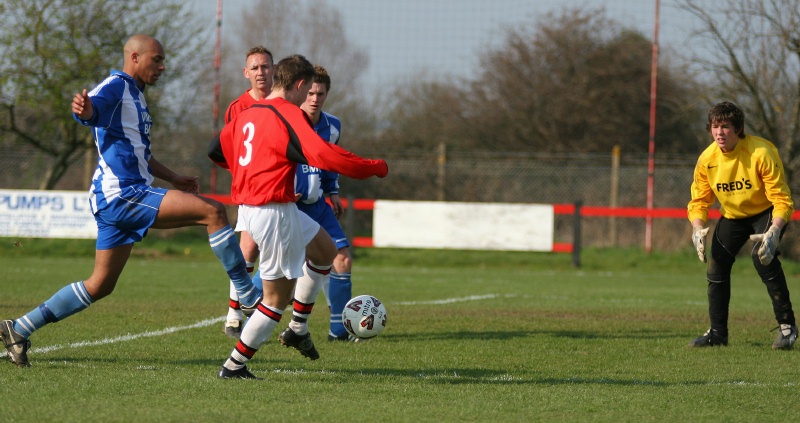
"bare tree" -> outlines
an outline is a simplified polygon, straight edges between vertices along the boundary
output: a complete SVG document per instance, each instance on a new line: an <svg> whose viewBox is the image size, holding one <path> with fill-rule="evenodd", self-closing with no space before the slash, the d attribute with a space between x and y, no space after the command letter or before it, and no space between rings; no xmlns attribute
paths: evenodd
<svg viewBox="0 0 800 423"><path fill-rule="evenodd" d="M364 102L359 80L368 64L367 54L347 38L340 12L323 1L271 0L259 0L251 3L236 20L236 28L229 32L232 36L225 40L223 71L223 93L220 106L223 110L233 99L250 86L242 74L246 53L252 46L263 45L272 52L276 63L283 57L293 54L302 54L314 63L326 67L332 79L331 93L325 108L343 119L346 142L350 145L352 138L367 130L368 126L375 123L363 118L370 108Z"/></svg>
<svg viewBox="0 0 800 423"><path fill-rule="evenodd" d="M185 111L180 100L187 97L186 92L170 90L170 85L191 85L182 78L189 76L200 57L195 53L201 42L185 28L195 28L192 11L176 1L142 0L138 2L94 0L5 0L0 8L0 20L3 24L0 34L0 129L4 149L27 149L33 153L12 164L18 178L25 172L39 178L39 189L52 189L75 162L94 150L90 132L75 122L70 112L72 95L80 89L93 87L113 68L122 68L122 45L128 37L136 33L147 33L161 40L169 58L180 65L170 69L162 87L150 90L148 98L152 114L164 114L165 127L180 122ZM169 101L158 101L162 97L169 97Z"/></svg>
<svg viewBox="0 0 800 423"><path fill-rule="evenodd" d="M505 41L499 46L481 53L481 71L473 80L423 84L398 93L386 139L409 140L417 146L426 143L431 146L444 141L453 149L564 153L589 152L610 152L614 145L621 145L625 152L646 153L648 144L651 62L651 40L606 18L603 10L568 9L556 14L547 14L533 24L529 23L507 30ZM695 149L697 142L696 125L691 124L697 116L690 101L692 82L673 76L680 71L664 64L659 71L659 95L657 137L660 153L677 152L688 145Z"/></svg>
<svg viewBox="0 0 800 423"><path fill-rule="evenodd" d="M725 99L739 104L746 112L748 132L770 139L781 149L788 176L794 191L798 191L800 172L800 68L800 0L742 0L709 7L708 1L682 0L679 4L681 8L698 18L702 27L696 34L697 47L693 51L700 51L693 59L705 74L708 85L707 104L712 104Z"/></svg>
<svg viewBox="0 0 800 423"><path fill-rule="evenodd" d="M467 140L475 139L468 116L469 111L467 107L469 91L464 89L456 80L442 82L421 80L412 84L397 86L387 98L387 107L388 113L385 119L389 126L382 133L379 141L371 146L376 151L385 151L389 145L406 152L414 149L432 152L441 144L447 144L449 148L481 148L473 144L468 144Z"/></svg>

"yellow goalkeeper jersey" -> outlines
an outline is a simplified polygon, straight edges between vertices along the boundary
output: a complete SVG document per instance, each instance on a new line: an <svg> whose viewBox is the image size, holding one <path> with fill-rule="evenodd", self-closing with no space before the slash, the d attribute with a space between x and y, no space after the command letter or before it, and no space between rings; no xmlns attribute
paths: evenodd
<svg viewBox="0 0 800 423"><path fill-rule="evenodd" d="M715 198L719 201L721 215L729 219L739 219L754 216L774 205L773 218L781 216L788 224L794 211L794 205L777 148L768 140L748 134L739 140L733 151L728 153L723 153L714 141L700 156L695 167L694 178L691 188L691 200L688 205L688 217L690 222L699 217L705 223L708 218L708 208L714 204Z"/></svg>

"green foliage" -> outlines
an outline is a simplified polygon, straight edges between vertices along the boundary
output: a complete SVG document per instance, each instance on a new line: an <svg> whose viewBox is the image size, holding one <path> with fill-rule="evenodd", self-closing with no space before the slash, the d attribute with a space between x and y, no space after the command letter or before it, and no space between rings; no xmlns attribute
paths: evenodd
<svg viewBox="0 0 800 423"><path fill-rule="evenodd" d="M572 154L606 152L618 144L627 154L647 152L650 127L650 99L652 43L648 37L607 18L603 10L581 8L548 14L528 24L508 29L503 44L480 54L480 72L467 80L425 82L397 89L384 144L403 143L404 147L431 148L441 142L446 142L449 150L482 150ZM658 77L659 89L656 129L660 153L683 153L696 150L698 135L695 84L678 65L660 64Z"/></svg>
<svg viewBox="0 0 800 423"><path fill-rule="evenodd" d="M385 302L389 313L388 329L376 339L362 344L331 344L323 340L328 321L321 306L313 313L310 326L322 358L312 363L273 338L261 348L248 367L265 381L223 381L214 374L235 344L221 333L229 282L215 260L132 258L113 295L71 318L38 331L33 337L32 368L19 370L0 358L0 407L4 413L34 421L218 421L280 415L280 420L349 421L366 410L386 422L530 421L783 421L799 373L790 365L797 352L772 351L772 314L767 295L754 273L737 275L731 310L731 346L691 351L685 344L706 329L705 283L702 268L690 255L648 258L634 251L591 251L585 258L598 269L574 269L558 264L567 257L531 254L527 263L516 253L477 254L450 251L359 250L354 269L354 294L371 293ZM65 284L91 271L91 257L49 258L0 255L0 318L23 314Z"/></svg>
<svg viewBox="0 0 800 423"><path fill-rule="evenodd" d="M194 27L191 10L178 1L145 0L136 2L96 0L6 0L4 9L0 10L0 19L4 24L0 33L0 49L3 53L0 70L0 134L49 158L45 167L33 165L41 156L34 156L15 164L22 169L34 167L42 179L40 188L52 189L70 167L92 149L91 133L72 120L71 103L74 94L83 89L90 89L105 78L111 69L122 69L122 48L127 38L136 33L147 33L161 40L169 59L180 65L169 69L169 81L180 81L187 77L196 78L193 72L201 57L194 52L201 42L184 28ZM158 115L160 109L158 100L161 88L148 92L151 114ZM170 99L174 104L180 96ZM162 108L170 107L162 101Z"/></svg>

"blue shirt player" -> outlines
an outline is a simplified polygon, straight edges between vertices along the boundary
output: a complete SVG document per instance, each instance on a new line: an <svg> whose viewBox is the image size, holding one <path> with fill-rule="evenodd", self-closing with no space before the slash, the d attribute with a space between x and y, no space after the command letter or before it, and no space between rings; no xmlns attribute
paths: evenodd
<svg viewBox="0 0 800 423"><path fill-rule="evenodd" d="M328 283L323 289L327 301L330 306L330 326L328 340L354 341L358 340L349 336L342 322L342 310L352 296L351 269L352 263L348 241L338 220L344 211L339 195L338 174L306 165L298 165L296 176L296 193L300 196L297 202L298 208L319 223L328 233L335 242L338 252L333 264ZM341 131L341 122L336 116L321 111L330 89L331 80L326 70L320 66L315 66L317 74L314 78L306 100L301 107L309 117L318 135L332 144L338 144ZM333 208L324 200L326 194L330 200Z"/></svg>
<svg viewBox="0 0 800 423"><path fill-rule="evenodd" d="M89 93L85 90L73 97L72 111L77 121L92 128L99 156L98 165L93 177L90 198L90 206L98 227L94 268L91 275L84 280L69 284L58 291L50 298L19 319L0 321L0 337L13 363L19 367L28 367L29 338L33 332L50 323L55 323L83 310L112 292L132 250L133 244L142 240L150 228L166 229L195 225L206 225L211 247L236 287L242 304L253 306L260 302L261 292L253 286L245 267L245 261L233 231L229 225L225 209L221 203L199 196L197 178L178 175L155 159L150 152L150 136L153 122L144 95L145 86L155 84L164 70L165 53L160 41L142 34L129 37L123 48L124 58L122 71L115 71ZM170 190L150 186L156 177L171 183L178 190Z"/></svg>

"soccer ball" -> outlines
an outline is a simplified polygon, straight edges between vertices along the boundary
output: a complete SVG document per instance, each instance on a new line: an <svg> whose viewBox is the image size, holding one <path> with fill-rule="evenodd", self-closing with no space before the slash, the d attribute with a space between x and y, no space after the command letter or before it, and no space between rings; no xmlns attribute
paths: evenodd
<svg viewBox="0 0 800 423"><path fill-rule="evenodd" d="M367 295L361 295L355 297L348 301L344 308L342 315L343 323L348 333L358 338L365 339L369 339L374 337L381 333L385 328L387 320L387 313L385 307L378 299L373 296Z"/></svg>

